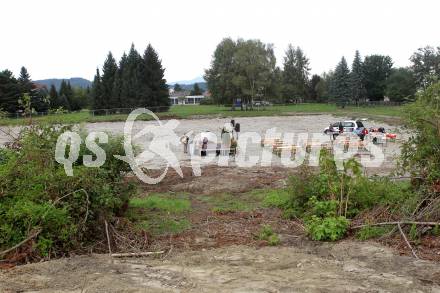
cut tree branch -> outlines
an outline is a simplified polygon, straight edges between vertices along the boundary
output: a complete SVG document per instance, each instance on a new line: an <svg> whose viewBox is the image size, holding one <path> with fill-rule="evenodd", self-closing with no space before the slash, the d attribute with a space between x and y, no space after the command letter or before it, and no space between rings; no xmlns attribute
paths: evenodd
<svg viewBox="0 0 440 293"><path fill-rule="evenodd" d="M110 255L113 257L139 257L143 256L156 255L165 253L165 251L158 251L156 252L148 252L130 253L114 253Z"/></svg>
<svg viewBox="0 0 440 293"><path fill-rule="evenodd" d="M8 249L1 252L0 251L0 256L2 256L18 248L30 240L34 238L40 234L42 230L43 229L39 229L27 238L22 241L14 246Z"/></svg>
<svg viewBox="0 0 440 293"><path fill-rule="evenodd" d="M371 226L375 226L394 225L403 225L408 224L412 225L412 224L416 225L435 226L440 226L440 222L426 222L408 221L396 221L392 222L385 222L368 224L360 225L352 227L350 228L353 229L357 229L366 227Z"/></svg>
<svg viewBox="0 0 440 293"><path fill-rule="evenodd" d="M406 244L410 249L413 255L416 259L420 259L419 258L415 252L413 248L409 242L406 236L401 227L400 223L397 224L397 225L400 232L403 238L406 243Z"/></svg>

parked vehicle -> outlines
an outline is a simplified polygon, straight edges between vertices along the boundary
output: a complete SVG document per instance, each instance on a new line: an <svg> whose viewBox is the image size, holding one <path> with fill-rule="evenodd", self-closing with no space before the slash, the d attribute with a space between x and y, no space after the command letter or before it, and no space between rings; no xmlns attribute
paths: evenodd
<svg viewBox="0 0 440 293"><path fill-rule="evenodd" d="M256 106L270 106L271 104L267 101L254 101L253 105Z"/></svg>
<svg viewBox="0 0 440 293"><path fill-rule="evenodd" d="M360 120L350 120L346 121L341 121L334 123L330 124L330 126L324 129L324 134L330 135L330 134L334 136L335 137L340 134L341 130L345 133L355 133L359 136L362 141L368 132L368 131Z"/></svg>

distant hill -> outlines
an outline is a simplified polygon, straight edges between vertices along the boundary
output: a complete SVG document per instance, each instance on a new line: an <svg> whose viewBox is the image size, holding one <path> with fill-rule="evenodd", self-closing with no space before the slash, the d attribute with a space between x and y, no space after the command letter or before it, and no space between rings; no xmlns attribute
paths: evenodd
<svg viewBox="0 0 440 293"><path fill-rule="evenodd" d="M195 83L197 83L199 87L200 87L202 91L206 91L207 89L207 84L205 80L204 80L202 76L200 76L190 80L183 80L171 82L168 83L168 85L170 89L174 87L175 84L179 84L183 90L192 90Z"/></svg>
<svg viewBox="0 0 440 293"><path fill-rule="evenodd" d="M192 90L194 85L194 83L190 84L180 84L179 82L179 84L183 90ZM205 82L197 82L198 85L202 91L206 91L207 89L207 83ZM169 88L173 88L174 86L174 84L169 84Z"/></svg>
<svg viewBox="0 0 440 293"><path fill-rule="evenodd" d="M193 85L195 83L205 83L205 81L202 76L200 76L190 80L186 80L176 81L168 83L169 85L173 85L177 83L181 85Z"/></svg>
<svg viewBox="0 0 440 293"><path fill-rule="evenodd" d="M52 84L56 87L57 91L60 88L62 80L70 81L71 86L74 87L87 88L87 87L92 85L92 82L86 79L77 77L76 78L64 79L52 79L36 80L33 82L45 85L48 89L49 89Z"/></svg>

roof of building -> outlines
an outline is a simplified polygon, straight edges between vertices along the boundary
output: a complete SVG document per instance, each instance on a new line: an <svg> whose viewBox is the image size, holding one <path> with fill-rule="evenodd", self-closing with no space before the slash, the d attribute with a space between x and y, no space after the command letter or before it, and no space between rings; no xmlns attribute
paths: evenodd
<svg viewBox="0 0 440 293"><path fill-rule="evenodd" d="M170 93L170 97L184 97L190 95L190 91L189 90L186 90L182 91L178 91L176 92L174 91Z"/></svg>

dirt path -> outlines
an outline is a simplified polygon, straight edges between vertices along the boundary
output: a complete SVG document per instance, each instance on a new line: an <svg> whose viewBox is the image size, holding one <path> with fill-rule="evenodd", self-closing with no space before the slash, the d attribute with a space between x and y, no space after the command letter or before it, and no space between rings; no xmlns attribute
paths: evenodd
<svg viewBox="0 0 440 293"><path fill-rule="evenodd" d="M7 292L440 292L440 264L394 255L391 250L374 243L342 242L335 244L318 244L305 241L297 247L264 247L259 249L243 246L236 246L193 252L186 252L167 255L165 259L157 258L124 259L111 261L107 255L83 256L57 260L38 264L31 264L0 272L0 292Z"/></svg>

